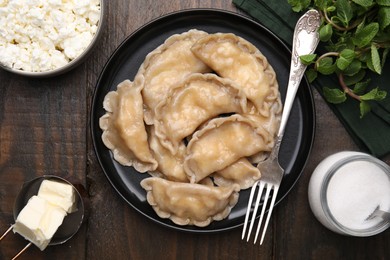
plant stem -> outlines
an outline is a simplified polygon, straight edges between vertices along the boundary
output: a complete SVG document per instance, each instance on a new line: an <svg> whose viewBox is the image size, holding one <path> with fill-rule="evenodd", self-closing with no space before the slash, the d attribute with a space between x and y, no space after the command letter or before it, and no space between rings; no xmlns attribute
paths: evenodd
<svg viewBox="0 0 390 260"><path fill-rule="evenodd" d="M324 17L327 22L328 23L332 25L335 28L340 31L348 31L356 27L361 23L362 19L358 19L356 20L350 25L346 27L344 27L340 26L335 23L328 17L327 12L325 9L322 13L321 11L323 17Z"/></svg>
<svg viewBox="0 0 390 260"><path fill-rule="evenodd" d="M345 93L351 97L359 101L361 101L361 100L360 96L356 95L345 83L344 81L343 74L341 73L338 75L339 83Z"/></svg>
<svg viewBox="0 0 390 260"><path fill-rule="evenodd" d="M337 52L328 52L324 54L319 57L318 58L315 63L314 66L315 69L317 70L318 65L320 61L326 57L335 56L333 57L338 57L340 54Z"/></svg>
<svg viewBox="0 0 390 260"><path fill-rule="evenodd" d="M334 23L328 16L326 10L323 11L323 16L327 22L328 23L330 24L335 28L340 31L345 31L349 29L340 26Z"/></svg>
<svg viewBox="0 0 390 260"><path fill-rule="evenodd" d="M326 57L333 56L337 57L339 56L339 52L328 52L326 53L325 53L318 58L319 59L317 60L322 59Z"/></svg>

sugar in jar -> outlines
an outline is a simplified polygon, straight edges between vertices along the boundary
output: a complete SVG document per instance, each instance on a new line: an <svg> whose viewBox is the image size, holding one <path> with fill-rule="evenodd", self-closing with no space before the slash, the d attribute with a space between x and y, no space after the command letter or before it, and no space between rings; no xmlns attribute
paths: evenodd
<svg viewBox="0 0 390 260"><path fill-rule="evenodd" d="M311 209L318 220L326 227L335 232L346 235L357 236L371 236L379 233L387 229L390 225L389 220L386 221L379 217L369 218L376 208L390 212L390 167L382 161L368 154L350 151L341 151L326 158L317 166L312 175L309 183L308 196Z"/></svg>

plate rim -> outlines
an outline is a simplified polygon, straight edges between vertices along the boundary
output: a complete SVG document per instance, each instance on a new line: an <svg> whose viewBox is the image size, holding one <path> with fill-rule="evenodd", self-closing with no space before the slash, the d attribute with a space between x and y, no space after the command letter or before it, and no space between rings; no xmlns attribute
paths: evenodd
<svg viewBox="0 0 390 260"><path fill-rule="evenodd" d="M283 41L268 28L252 18L239 13L227 10L215 8L189 8L170 12L150 20L125 37L110 55L100 72L93 92L90 113L90 131L92 138L93 147L95 155L100 167L110 184L117 194L129 205L138 212L153 222L173 230L182 231L190 233L219 233L237 228L243 225L243 222L238 224L212 230L208 229L191 229L177 225L173 222L169 224L163 222L159 219L153 218L134 205L116 186L110 175L106 170L103 163L97 147L97 133L95 133L94 125L97 124L94 117L97 107L97 94L105 73L112 60L127 42L136 35L150 26L157 22L171 17L188 13L203 13L206 15L227 15L242 19L266 31L281 45L291 55L291 48L286 45ZM305 75L300 83L304 82L308 89L306 94L310 102L311 114L307 117L311 127L310 131L312 137L306 142L309 143L305 149L307 155L303 162L299 172L289 188L286 191L275 203L274 207L278 205L290 192L295 186L302 175L307 164L312 150L315 136L316 120L315 106L313 92L310 84Z"/></svg>

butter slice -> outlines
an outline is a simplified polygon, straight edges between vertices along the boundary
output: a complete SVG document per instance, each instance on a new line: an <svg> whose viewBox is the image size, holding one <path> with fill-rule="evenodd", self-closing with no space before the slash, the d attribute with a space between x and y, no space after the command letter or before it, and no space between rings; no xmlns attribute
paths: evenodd
<svg viewBox="0 0 390 260"><path fill-rule="evenodd" d="M63 222L64 218L67 214L64 209L53 205L43 198L38 196L33 196L19 214L13 227L13 232L18 233L28 240L34 244L43 251L47 247L58 228Z"/></svg>
<svg viewBox="0 0 390 260"><path fill-rule="evenodd" d="M41 184L38 192L38 196L45 199L49 202L56 206L60 207L68 213L74 212L75 196L75 192L72 186L68 184L55 181L45 180Z"/></svg>

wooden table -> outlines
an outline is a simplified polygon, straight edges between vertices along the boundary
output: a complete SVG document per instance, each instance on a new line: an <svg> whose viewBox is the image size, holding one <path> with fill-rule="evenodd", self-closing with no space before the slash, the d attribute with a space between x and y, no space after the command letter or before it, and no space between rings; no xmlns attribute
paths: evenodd
<svg viewBox="0 0 390 260"><path fill-rule="evenodd" d="M390 230L370 238L358 238L342 236L329 231L317 221L310 210L307 197L308 185L311 174L318 163L328 155L343 150L359 150L318 93L314 91L317 121L315 142L307 165L298 183L289 194L275 209L264 244L260 246L241 241L241 228L217 234L195 234L179 232L156 224L135 211L120 197L110 185L98 163L93 148L89 125L91 102L97 78L109 56L126 37L148 21L173 11L190 8L216 8L239 12L230 1L206 1L184 0L158 1L120 0L108 2L107 10L108 22L103 36L90 57L77 69L55 78L41 79L26 78L1 70L0 75L0 229L5 231L13 222L12 212L14 200L23 182L45 174L52 174L68 178L83 185L88 192L90 203L89 217L80 230L71 240L62 245L49 247L43 252L32 246L19 259L390 259ZM0 259L11 259L27 242L17 235L10 234L0 243ZM382 159L390 164L390 156Z"/></svg>

